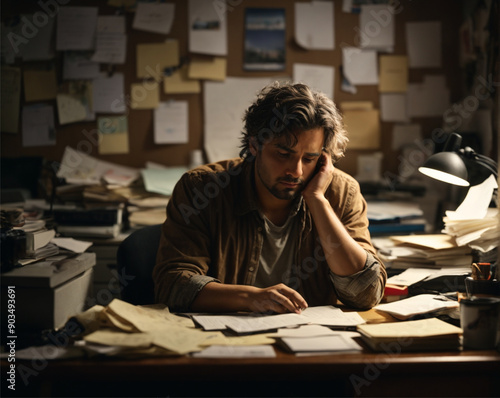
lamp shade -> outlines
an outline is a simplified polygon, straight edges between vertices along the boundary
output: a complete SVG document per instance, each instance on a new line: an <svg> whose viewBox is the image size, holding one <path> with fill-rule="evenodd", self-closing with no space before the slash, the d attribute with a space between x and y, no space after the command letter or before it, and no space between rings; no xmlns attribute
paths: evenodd
<svg viewBox="0 0 500 398"><path fill-rule="evenodd" d="M467 181L468 175L466 167L463 161L457 153L453 152L440 152L429 157L425 163L418 170L422 173L428 176L444 182L460 186L470 186L469 182Z"/></svg>

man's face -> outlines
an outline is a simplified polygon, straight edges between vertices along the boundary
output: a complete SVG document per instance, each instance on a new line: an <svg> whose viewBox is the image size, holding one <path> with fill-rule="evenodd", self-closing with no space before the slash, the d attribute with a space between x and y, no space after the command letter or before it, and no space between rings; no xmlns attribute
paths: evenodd
<svg viewBox="0 0 500 398"><path fill-rule="evenodd" d="M255 156L256 180L257 189L260 195L270 194L278 199L287 200L292 200L304 189L307 183L313 176L317 162L321 154L324 140L324 133L322 127L310 130L304 131L297 134L298 143L292 147L287 146L285 139L281 137L264 144L260 152L255 146L251 146L251 152Z"/></svg>

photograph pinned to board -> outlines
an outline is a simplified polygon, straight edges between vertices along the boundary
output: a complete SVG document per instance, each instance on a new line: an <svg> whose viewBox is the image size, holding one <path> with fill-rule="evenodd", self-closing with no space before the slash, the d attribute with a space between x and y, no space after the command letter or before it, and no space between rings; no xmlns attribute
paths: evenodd
<svg viewBox="0 0 500 398"><path fill-rule="evenodd" d="M245 33L244 56L244 69L249 70L285 70L286 43L285 20L285 9L279 8L247 8L245 12Z"/></svg>

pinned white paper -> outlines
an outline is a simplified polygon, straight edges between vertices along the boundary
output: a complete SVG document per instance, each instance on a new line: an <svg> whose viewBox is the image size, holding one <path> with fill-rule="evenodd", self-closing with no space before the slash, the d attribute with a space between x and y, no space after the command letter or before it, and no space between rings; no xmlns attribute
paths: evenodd
<svg viewBox="0 0 500 398"><path fill-rule="evenodd" d="M243 125L242 118L246 110L254 100L257 94L263 87L271 82L271 78L245 78L227 77L225 81L221 82L217 82L205 81L204 87L205 149L209 163L238 156L242 129Z"/></svg>
<svg viewBox="0 0 500 398"><path fill-rule="evenodd" d="M175 4L169 3L152 3L138 2L136 11L132 27L135 29L164 34L169 34L170 32L174 17L175 8Z"/></svg>
<svg viewBox="0 0 500 398"><path fill-rule="evenodd" d="M94 49L95 38L97 23L98 7L79 7L67 6L65 7L59 7L57 18L57 29L56 48L58 51L71 50L90 50Z"/></svg>
<svg viewBox="0 0 500 398"><path fill-rule="evenodd" d="M22 114L22 128L23 146L25 147L40 146L51 146L56 144L56 140L54 116L54 109L53 105L38 104L34 105L27 105L23 107Z"/></svg>
<svg viewBox="0 0 500 398"><path fill-rule="evenodd" d="M395 30L395 15L394 8L386 4L379 4L375 5L361 5L360 22L360 27L361 47L366 48L371 48L381 50L388 52L392 52L395 44L395 38L394 34Z"/></svg>
<svg viewBox="0 0 500 398"><path fill-rule="evenodd" d="M351 84L356 85L369 85L378 83L378 76L377 53L373 50L364 50L354 47L345 47L342 49L344 74Z"/></svg>
<svg viewBox="0 0 500 398"><path fill-rule="evenodd" d="M158 107L154 110L154 142L157 144L169 144L188 143L188 101L170 101L168 102L160 103Z"/></svg>
<svg viewBox="0 0 500 398"><path fill-rule="evenodd" d="M381 120L391 122L408 122L409 119L407 115L406 102L406 94L394 94L381 94L380 98Z"/></svg>
<svg viewBox="0 0 500 398"><path fill-rule="evenodd" d="M189 52L214 55L227 55L227 33L226 2L222 1L216 3L211 1L201 0L189 0L189 14L188 18L189 40Z"/></svg>
<svg viewBox="0 0 500 398"><path fill-rule="evenodd" d="M102 76L94 80L93 81L93 110L97 113L124 113L126 109L124 98L124 75L121 73L116 73L110 77L106 76Z"/></svg>
<svg viewBox="0 0 500 398"><path fill-rule="evenodd" d="M293 66L293 80L296 82L300 82L306 84L313 89L318 90L326 94L329 98L333 99L334 95L334 67L331 66L315 65L295 63Z"/></svg>
<svg viewBox="0 0 500 398"><path fill-rule="evenodd" d="M334 13L333 2L319 1L313 1L309 3L303 2L295 3L295 41L302 47L311 50L332 50L335 48L334 33Z"/></svg>

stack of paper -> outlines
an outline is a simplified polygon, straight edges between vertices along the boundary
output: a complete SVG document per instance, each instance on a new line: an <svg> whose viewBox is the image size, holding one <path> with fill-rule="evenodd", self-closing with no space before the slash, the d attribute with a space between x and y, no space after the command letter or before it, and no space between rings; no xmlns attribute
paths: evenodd
<svg viewBox="0 0 500 398"><path fill-rule="evenodd" d="M430 318L415 321L362 325L358 326L358 330L361 334L362 339L373 349L377 351L387 351L389 349L401 351L434 350L455 350L460 348L460 337L462 329L435 318Z"/></svg>
<svg viewBox="0 0 500 398"><path fill-rule="evenodd" d="M418 315L428 314L432 313L453 311L455 309L459 307L458 301L449 299L442 295L426 294L421 294L401 300L384 304L380 304L374 307L377 311L385 312L400 320L406 320Z"/></svg>
<svg viewBox="0 0 500 398"><path fill-rule="evenodd" d="M490 251L497 247L500 240L500 228L498 218L498 208L488 208L492 198L493 190L498 187L495 179L492 175L482 183L470 188L466 197L456 211L447 211L443 220L445 225L443 232L455 238L457 245L462 246L466 246L484 252Z"/></svg>
<svg viewBox="0 0 500 398"><path fill-rule="evenodd" d="M405 269L415 267L421 267L437 269L462 267L469 268L472 261L471 249L467 246L459 246L453 237L443 234L425 234L421 235L393 236L391 238L395 245L388 253L390 257L391 268L400 269Z"/></svg>

